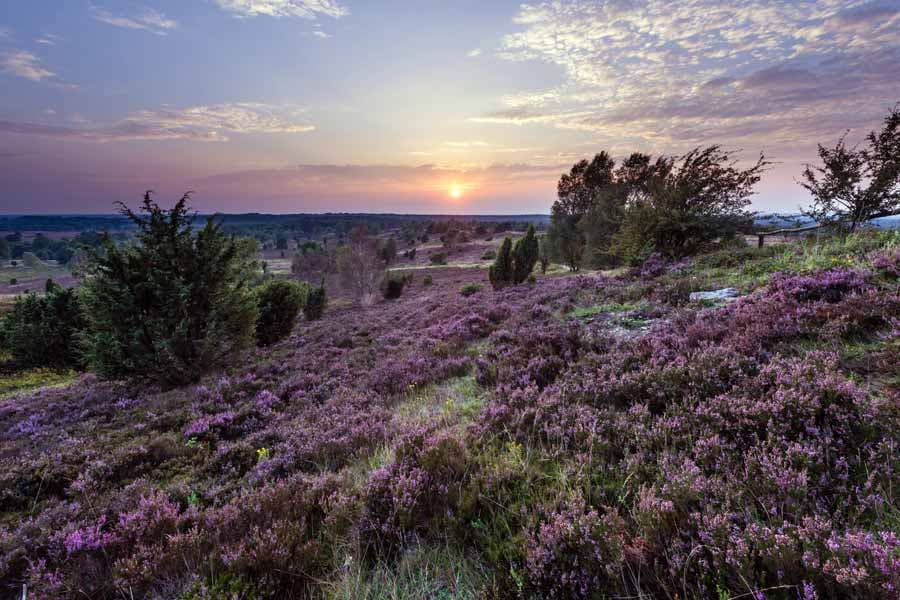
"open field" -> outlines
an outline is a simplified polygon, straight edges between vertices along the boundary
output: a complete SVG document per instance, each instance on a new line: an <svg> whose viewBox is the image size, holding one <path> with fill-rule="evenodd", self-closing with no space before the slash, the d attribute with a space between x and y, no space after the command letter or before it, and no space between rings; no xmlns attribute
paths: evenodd
<svg viewBox="0 0 900 600"><path fill-rule="evenodd" d="M74 382L0 397L0 579L12 594L24 580L39 598L90 597L181 598L588 598L598 586L617 597L734 598L766 588L766 598L829 597L889 597L900 581L898 484L900 240L895 232L810 244L722 250L690 260L601 273L538 275L535 283L492 291L483 269L417 266L401 299L360 306L347 296L332 302L321 321L300 323L289 339L193 386L166 391L81 376ZM736 286L742 297L726 303L689 303L690 291Z"/></svg>

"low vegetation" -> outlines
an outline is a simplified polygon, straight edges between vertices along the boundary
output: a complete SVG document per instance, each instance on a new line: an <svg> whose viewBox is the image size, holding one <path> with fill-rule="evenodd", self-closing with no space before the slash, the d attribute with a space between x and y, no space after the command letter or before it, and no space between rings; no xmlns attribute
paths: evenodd
<svg viewBox="0 0 900 600"><path fill-rule="evenodd" d="M900 238L896 232L864 233L760 250L735 246L684 260L658 259L619 275L542 276L534 284L461 295L459 284L478 286L484 277L473 269L434 269L432 286L356 313L352 320L338 309L296 326L296 337L252 353L245 363L170 391L83 376L70 385L23 392L0 400L0 511L0 579L15 593L24 581L36 597L153 598L447 597L454 598L730 597L764 592L766 598L889 597L900 582L900 548L896 531L896 459L900 347ZM712 307L687 303L688 292L732 281L744 296ZM646 323L639 329L620 326L625 317Z"/></svg>

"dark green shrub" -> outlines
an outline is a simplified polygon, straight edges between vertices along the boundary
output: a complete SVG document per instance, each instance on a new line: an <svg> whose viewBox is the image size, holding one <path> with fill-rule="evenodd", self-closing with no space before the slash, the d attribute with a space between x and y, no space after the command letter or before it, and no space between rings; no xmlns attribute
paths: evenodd
<svg viewBox="0 0 900 600"><path fill-rule="evenodd" d="M395 273L388 273L382 281L380 286L383 297L388 300L396 299L401 296L408 281L408 276L402 275Z"/></svg>
<svg viewBox="0 0 900 600"><path fill-rule="evenodd" d="M513 283L519 284L523 282L528 278L537 262L539 257L539 252L538 241L535 235L535 231L533 226L529 225L525 236L517 240L513 252L513 274L512 272Z"/></svg>
<svg viewBox="0 0 900 600"><path fill-rule="evenodd" d="M436 252L430 255L430 262L435 265L445 265L447 262L447 252Z"/></svg>
<svg viewBox="0 0 900 600"><path fill-rule="evenodd" d="M489 249L484 252L481 257L482 260L493 260L497 257L497 253L494 249Z"/></svg>
<svg viewBox="0 0 900 600"><path fill-rule="evenodd" d="M513 277L513 267L512 244L511 240L507 237L503 241L494 263L489 270L489 280L494 288L498 288L512 283Z"/></svg>
<svg viewBox="0 0 900 600"><path fill-rule="evenodd" d="M428 286L432 285L433 281L433 279L432 275L428 274L424 276L423 280L423 284L424 286Z"/></svg>
<svg viewBox="0 0 900 600"><path fill-rule="evenodd" d="M470 283L465 285L461 288L460 292L464 297L468 297L477 293L483 289L481 285L473 283Z"/></svg>
<svg viewBox="0 0 900 600"><path fill-rule="evenodd" d="M46 294L42 297L30 292L17 298L12 310L4 319L2 325L2 335L4 346L18 366L25 368L47 367L58 368L80 368L85 364L78 341L87 325L81 301L76 291L71 289L67 290L49 280L46 286Z"/></svg>
<svg viewBox="0 0 900 600"><path fill-rule="evenodd" d="M18 282L17 278L11 278L10 281L10 285L17 285L18 283Z"/></svg>
<svg viewBox="0 0 900 600"><path fill-rule="evenodd" d="M249 261L234 239L224 235L220 224L210 217L202 229L193 229L186 195L170 210L161 209L151 198L149 191L144 197L141 215L122 205L122 212L137 226L136 241L119 246L108 237L104 238L102 254L95 251L85 287L85 302L91 325L87 340L87 356L91 367L104 377L144 379L171 386L195 382L203 373L232 364L253 341L258 307L246 281L252 277Z"/></svg>
<svg viewBox="0 0 900 600"><path fill-rule="evenodd" d="M386 265L390 265L396 258L397 254L397 247L395 238L391 237L379 243L378 248L378 253L380 257L385 263Z"/></svg>
<svg viewBox="0 0 900 600"><path fill-rule="evenodd" d="M320 286L310 289L307 296L306 304L303 310L306 319L312 321L320 319L324 312L327 303L326 290L324 280Z"/></svg>
<svg viewBox="0 0 900 600"><path fill-rule="evenodd" d="M257 301L259 316L256 326L256 337L258 346L267 346L283 339L291 333L298 314L305 306L309 290L308 284L282 280L272 280L257 290Z"/></svg>

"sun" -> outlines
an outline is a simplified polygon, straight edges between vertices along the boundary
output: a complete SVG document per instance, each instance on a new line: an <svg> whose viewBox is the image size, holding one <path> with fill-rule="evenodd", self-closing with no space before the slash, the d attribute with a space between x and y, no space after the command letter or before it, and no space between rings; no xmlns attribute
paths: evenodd
<svg viewBox="0 0 900 600"><path fill-rule="evenodd" d="M464 193L464 189L462 185L456 183L452 183L448 190L449 196L454 199L460 199Z"/></svg>

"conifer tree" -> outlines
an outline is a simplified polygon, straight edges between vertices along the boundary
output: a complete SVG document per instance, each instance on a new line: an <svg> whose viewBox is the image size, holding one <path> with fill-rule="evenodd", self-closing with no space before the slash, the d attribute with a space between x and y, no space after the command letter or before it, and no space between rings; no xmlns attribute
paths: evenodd
<svg viewBox="0 0 900 600"><path fill-rule="evenodd" d="M513 252L513 272L512 277L513 283L518 284L523 283L529 276L532 272L539 258L539 250L538 243L533 225L529 225L525 236L519 239L516 243Z"/></svg>
<svg viewBox="0 0 900 600"><path fill-rule="evenodd" d="M188 206L189 194L185 194L171 210L162 209L151 198L151 192L146 192L140 214L121 204L121 212L138 227L134 242L118 245L106 236L101 252L95 253L85 285L86 313L91 322L86 340L88 361L94 370L105 377L142 379L169 386L191 383L210 370L224 367L233 362L254 342L258 309L248 282L250 271L237 240L225 235L220 224L210 217L202 229L195 230Z"/></svg>
<svg viewBox="0 0 900 600"><path fill-rule="evenodd" d="M513 279L513 264L512 243L510 238L506 237L501 246L494 263L489 270L489 280L494 288L499 288L512 283Z"/></svg>

